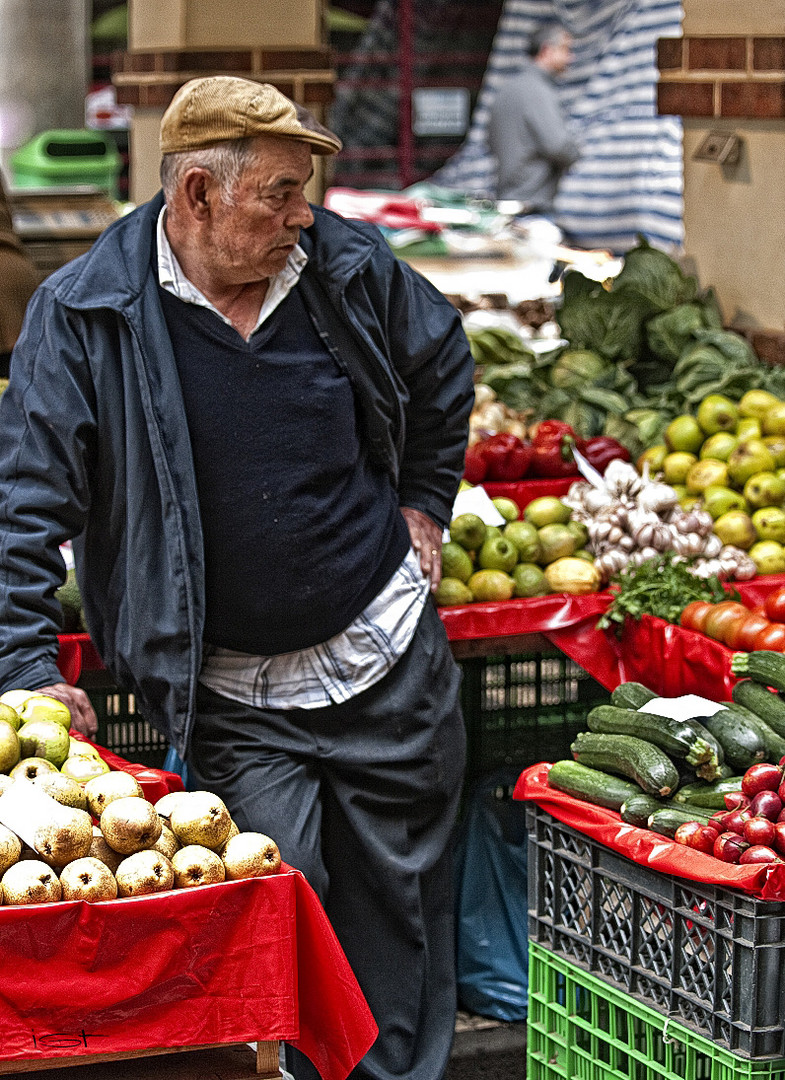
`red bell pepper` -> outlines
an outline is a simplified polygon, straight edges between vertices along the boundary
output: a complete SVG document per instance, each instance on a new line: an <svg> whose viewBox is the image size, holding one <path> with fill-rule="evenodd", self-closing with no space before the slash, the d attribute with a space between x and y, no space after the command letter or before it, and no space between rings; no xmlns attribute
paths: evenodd
<svg viewBox="0 0 785 1080"><path fill-rule="evenodd" d="M533 450L529 444L510 432L502 432L490 436L480 444L486 467L485 479L491 481L514 481L522 479L528 472Z"/></svg>
<svg viewBox="0 0 785 1080"><path fill-rule="evenodd" d="M596 436L588 439L577 439L576 444L577 448L595 469L602 475L610 461L617 459L630 462L631 456L629 450L614 438L607 436Z"/></svg>
<svg viewBox="0 0 785 1080"><path fill-rule="evenodd" d="M532 438L532 453L531 472L538 477L547 478L559 478L580 474L571 451L576 441L575 433L571 426L565 422L554 420L546 420L538 424Z"/></svg>
<svg viewBox="0 0 785 1080"><path fill-rule="evenodd" d="M487 471L487 464L482 447L482 442L478 442L467 447L465 454L465 460L463 477L469 484L477 484L486 479Z"/></svg>

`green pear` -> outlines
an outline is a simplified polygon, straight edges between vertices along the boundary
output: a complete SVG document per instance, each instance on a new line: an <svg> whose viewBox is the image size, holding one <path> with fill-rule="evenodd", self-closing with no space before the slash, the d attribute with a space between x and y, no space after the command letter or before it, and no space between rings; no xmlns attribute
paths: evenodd
<svg viewBox="0 0 785 1080"><path fill-rule="evenodd" d="M572 509L555 496L540 496L530 501L523 511L523 519L539 529L546 525L553 524L565 524L572 516Z"/></svg>
<svg viewBox="0 0 785 1080"><path fill-rule="evenodd" d="M19 729L18 734L22 757L39 757L50 761L56 768L60 768L68 756L70 748L70 738L67 730L58 720L47 718L40 718L27 720L23 722Z"/></svg>
<svg viewBox="0 0 785 1080"><path fill-rule="evenodd" d="M775 467L773 455L761 438L751 438L740 442L736 448L731 452L727 461L728 476L732 485L741 489L751 477L760 472L773 472Z"/></svg>
<svg viewBox="0 0 785 1080"><path fill-rule="evenodd" d="M764 575L785 573L785 549L782 544L772 540L762 540L753 544L749 549L748 554L755 564L759 574Z"/></svg>
<svg viewBox="0 0 785 1080"><path fill-rule="evenodd" d="M749 478L744 485L743 492L745 498L752 509L759 509L763 507L784 505L785 501L785 482L772 471L756 473Z"/></svg>
<svg viewBox="0 0 785 1080"><path fill-rule="evenodd" d="M485 540L487 528L485 522L477 515L473 513L463 513L454 518L450 524L449 530L451 539L469 551L478 549Z"/></svg>
<svg viewBox="0 0 785 1080"><path fill-rule="evenodd" d="M697 420L705 435L711 435L723 431L734 431L739 418L739 412L738 405L726 396L721 394L711 394L702 400L697 410Z"/></svg>
<svg viewBox="0 0 785 1080"><path fill-rule="evenodd" d="M759 540L772 540L785 545L785 509L780 506L767 506L754 511L751 516L752 522Z"/></svg>

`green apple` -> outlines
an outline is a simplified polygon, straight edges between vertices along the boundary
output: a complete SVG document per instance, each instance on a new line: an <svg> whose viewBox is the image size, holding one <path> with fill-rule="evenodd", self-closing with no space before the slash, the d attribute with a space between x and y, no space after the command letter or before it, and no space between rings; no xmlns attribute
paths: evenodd
<svg viewBox="0 0 785 1080"><path fill-rule="evenodd" d="M714 521L714 531L724 545L729 545L748 550L756 541L757 535L750 516L746 512L739 510L730 510Z"/></svg>
<svg viewBox="0 0 785 1080"><path fill-rule="evenodd" d="M481 546L486 537L486 524L477 514L466 512L455 517L449 525L450 538L467 550L476 550Z"/></svg>
<svg viewBox="0 0 785 1080"><path fill-rule="evenodd" d="M749 507L742 493L728 487L720 485L707 487L703 493L703 501L704 507L714 520L732 510L748 511Z"/></svg>
<svg viewBox="0 0 785 1080"><path fill-rule="evenodd" d="M772 471L757 473L750 477L744 485L743 492L745 498L752 509L759 509L765 507L782 505L785 501L785 482Z"/></svg>
<svg viewBox="0 0 785 1080"><path fill-rule="evenodd" d="M752 522L759 540L772 540L785 545L785 510L780 506L767 506L754 511L751 516Z"/></svg>
<svg viewBox="0 0 785 1080"><path fill-rule="evenodd" d="M707 458L696 461L690 468L685 481L688 494L701 494L708 486L726 486L728 478L728 468L725 462L712 458Z"/></svg>
<svg viewBox="0 0 785 1080"><path fill-rule="evenodd" d="M539 534L537 528L530 522L519 520L507 524L503 530L503 535L514 543L519 553L519 559L523 562L533 562L538 561L540 550Z"/></svg>
<svg viewBox="0 0 785 1080"><path fill-rule="evenodd" d="M693 453L684 451L675 451L667 454L663 460L662 469L664 481L669 485L684 484L690 469L698 460L697 455Z"/></svg>
<svg viewBox="0 0 785 1080"><path fill-rule="evenodd" d="M38 718L24 721L18 731L21 753L22 758L38 757L48 760L58 769L68 757L70 747L70 737L65 727L56 720L45 718Z"/></svg>
<svg viewBox="0 0 785 1080"><path fill-rule="evenodd" d="M782 544L772 540L762 540L753 544L749 549L748 554L755 564L759 574L764 575L785 573L785 549Z"/></svg>
<svg viewBox="0 0 785 1080"><path fill-rule="evenodd" d="M58 722L66 731L70 729L71 721L70 711L64 703L53 697L41 694L32 694L25 699L18 710L23 723L33 720L46 719Z"/></svg>
<svg viewBox="0 0 785 1080"><path fill-rule="evenodd" d="M739 412L738 405L726 396L721 394L710 394L700 402L697 411L697 420L705 435L713 435L718 432L734 430L739 418Z"/></svg>
<svg viewBox="0 0 785 1080"><path fill-rule="evenodd" d="M503 536L487 538L479 550L477 557L477 562L480 569L499 570L509 573L518 561L518 550L512 540Z"/></svg>
<svg viewBox="0 0 785 1080"><path fill-rule="evenodd" d="M664 438L665 443L671 452L688 452L696 455L705 439L706 434L700 425L696 417L688 414L682 414L671 421L665 429Z"/></svg>
<svg viewBox="0 0 785 1080"><path fill-rule="evenodd" d="M726 462L730 454L738 444L738 439L736 435L726 430L712 435L703 443L699 453L700 459L713 459Z"/></svg>
<svg viewBox="0 0 785 1080"><path fill-rule="evenodd" d="M731 484L738 488L743 488L749 478L757 473L764 472L773 472L775 467L774 456L761 438L750 438L739 442L738 446L731 452L727 461L728 475Z"/></svg>

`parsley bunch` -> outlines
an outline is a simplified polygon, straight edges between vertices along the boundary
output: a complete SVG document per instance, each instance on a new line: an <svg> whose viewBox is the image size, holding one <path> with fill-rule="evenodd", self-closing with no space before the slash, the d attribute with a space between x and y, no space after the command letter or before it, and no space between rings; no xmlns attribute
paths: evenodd
<svg viewBox="0 0 785 1080"><path fill-rule="evenodd" d="M728 593L718 577L698 578L691 571L692 562L677 558L674 552L667 552L647 560L639 566L629 565L614 577L612 583L614 597L610 606L600 619L597 625L601 630L614 625L619 634L627 616L638 620L644 613L661 619L678 625L683 609L692 601L701 600L713 603L729 599L740 599L737 590Z"/></svg>

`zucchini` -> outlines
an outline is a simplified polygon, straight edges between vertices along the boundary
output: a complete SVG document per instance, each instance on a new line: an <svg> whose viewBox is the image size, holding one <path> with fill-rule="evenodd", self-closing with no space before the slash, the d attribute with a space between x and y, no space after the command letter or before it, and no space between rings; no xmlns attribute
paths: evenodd
<svg viewBox="0 0 785 1080"><path fill-rule="evenodd" d="M732 692L733 702L750 710L759 717L780 736L785 737L785 701L779 694L753 679L741 679L733 685Z"/></svg>
<svg viewBox="0 0 785 1080"><path fill-rule="evenodd" d="M765 745L758 729L750 724L745 717L728 709L722 709L713 716L705 718L705 725L721 744L723 749L725 758L729 764L742 771L765 758Z"/></svg>
<svg viewBox="0 0 785 1080"><path fill-rule="evenodd" d="M639 791L624 801L619 810L620 816L624 822L640 827L647 827L648 820L651 815L668 804L661 799Z"/></svg>
<svg viewBox="0 0 785 1080"><path fill-rule="evenodd" d="M659 696L639 682L631 681L621 683L611 692L610 701L611 705L634 710L638 710L649 701Z"/></svg>
<svg viewBox="0 0 785 1080"><path fill-rule="evenodd" d="M573 760L566 759L554 762L548 772L548 784L553 787L574 797L609 809L618 810L627 799L636 794L640 794L640 788L636 783L628 782L615 775L591 768Z"/></svg>
<svg viewBox="0 0 785 1080"><path fill-rule="evenodd" d="M695 766L713 760L717 764L716 755L710 743L694 730L690 721L680 721L660 715L617 707L611 704L595 706L587 715L587 725L590 731L597 733L631 735L645 740L657 746L671 756L680 758Z"/></svg>
<svg viewBox="0 0 785 1080"><path fill-rule="evenodd" d="M688 810L667 806L654 811L650 816L647 822L647 827L652 831L672 839L680 824L697 820L702 824L706 824L711 816L708 812L703 812L700 807L692 807Z"/></svg>
<svg viewBox="0 0 785 1080"><path fill-rule="evenodd" d="M756 650L751 652L735 652L731 659L731 672L736 675L748 676L763 686L772 687L779 692L785 690L785 657L783 653L770 650Z"/></svg>
<svg viewBox="0 0 785 1080"><path fill-rule="evenodd" d="M702 807L713 810L726 808L723 795L741 790L742 776L734 776L729 778L715 781L711 783L697 781L678 790L672 798L674 804Z"/></svg>
<svg viewBox="0 0 785 1080"><path fill-rule="evenodd" d="M580 732L571 745L571 751L575 760L584 765L628 777L638 783L642 790L652 795L668 796L678 787L679 777L675 766L662 749L641 738L623 734L605 734L590 732Z"/></svg>
<svg viewBox="0 0 785 1080"><path fill-rule="evenodd" d="M725 702L729 710L742 716L752 727L757 729L764 743L765 757L766 762L778 763L785 754L785 739L767 724L764 719L751 710L732 702Z"/></svg>

